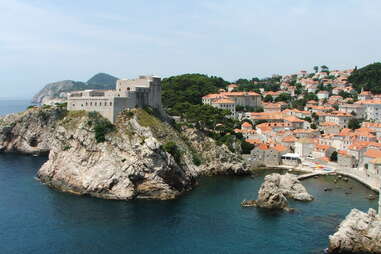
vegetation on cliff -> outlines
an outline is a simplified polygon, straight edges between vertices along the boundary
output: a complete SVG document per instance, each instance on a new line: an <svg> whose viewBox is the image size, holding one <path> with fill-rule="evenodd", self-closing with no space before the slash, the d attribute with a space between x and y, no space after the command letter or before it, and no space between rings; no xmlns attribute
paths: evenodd
<svg viewBox="0 0 381 254"><path fill-rule="evenodd" d="M206 75L200 74L185 74L183 75L175 76L163 79L162 82L162 96L163 104L170 114L177 114L176 107L179 104L184 103L188 103L193 105L202 103L202 97L210 93L214 93L218 92L218 89L225 89L228 82L218 77L210 77Z"/></svg>
<svg viewBox="0 0 381 254"><path fill-rule="evenodd" d="M375 94L381 94L381 62L377 62L366 66L357 70L354 71L348 79L349 82L352 83L354 89L356 89L358 93L359 91L360 93L363 88L365 91L370 91Z"/></svg>

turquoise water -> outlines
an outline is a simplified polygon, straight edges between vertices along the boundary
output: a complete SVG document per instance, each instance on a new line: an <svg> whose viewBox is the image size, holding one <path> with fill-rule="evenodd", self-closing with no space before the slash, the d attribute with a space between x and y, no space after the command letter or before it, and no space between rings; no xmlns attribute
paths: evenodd
<svg viewBox="0 0 381 254"><path fill-rule="evenodd" d="M366 210L370 207L376 207L376 202L365 199L370 192L363 186L355 182L335 184L327 178L304 180L305 186L317 199L310 203L291 202L291 206L299 209L295 214L280 213L258 210L254 208L240 208L240 202L246 198L256 198L256 193L263 179L263 174L255 178L213 177L201 179L199 186L179 199L172 201L110 201L72 195L51 190L34 179L35 172L47 158L4 154L0 154L0 184L2 191L0 198L0 239L1 253L319 253L327 244L328 235L334 232L337 225L353 207ZM324 192L322 188L329 187L336 188L331 192ZM353 187L352 194L346 196L349 186Z"/></svg>
<svg viewBox="0 0 381 254"><path fill-rule="evenodd" d="M11 154L0 154L0 185L2 191L0 197L0 253L95 253L230 253L291 253L320 253L327 245L328 235L333 233L336 227L353 207L366 210L377 205L377 201L370 201L366 198L371 192L363 186L353 181L334 184L331 178L308 179L303 182L309 192L315 196L315 201L309 203L291 202L290 206L297 208L297 212L292 214L271 212L250 208L240 208L240 202L244 199L254 199L265 174L261 173L256 178L230 177L216 177L202 178L199 185L192 191L174 201L111 201L85 197L81 197L55 191L39 183L34 177L39 167L46 161L46 157L36 157ZM323 192L326 187L334 188L332 192Z"/></svg>

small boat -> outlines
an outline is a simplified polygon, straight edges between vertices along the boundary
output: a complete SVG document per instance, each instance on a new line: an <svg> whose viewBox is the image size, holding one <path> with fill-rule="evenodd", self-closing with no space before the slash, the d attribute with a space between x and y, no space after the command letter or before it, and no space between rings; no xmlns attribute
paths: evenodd
<svg viewBox="0 0 381 254"><path fill-rule="evenodd" d="M375 195L369 194L368 197L369 200L375 200L376 199Z"/></svg>

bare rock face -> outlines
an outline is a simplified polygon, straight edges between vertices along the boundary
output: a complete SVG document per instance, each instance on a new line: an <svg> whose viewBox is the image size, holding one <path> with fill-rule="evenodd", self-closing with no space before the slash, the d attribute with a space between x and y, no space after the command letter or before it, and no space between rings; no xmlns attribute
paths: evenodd
<svg viewBox="0 0 381 254"><path fill-rule="evenodd" d="M290 198L301 201L311 201L313 198L306 190L300 182L295 175L289 174L282 175L275 173L266 176L263 184L262 184L258 193L258 199L255 201L245 201L241 203L241 206L247 207L248 206L254 206L262 208L271 209L290 210L288 207L288 202L287 198Z"/></svg>
<svg viewBox="0 0 381 254"><path fill-rule="evenodd" d="M270 174L272 175L267 175L264 182L261 186L258 193L258 197L255 203L257 207L269 209L278 209L282 210L287 208L288 207L288 203L287 199L282 192L280 188L281 179L281 175L277 174Z"/></svg>
<svg viewBox="0 0 381 254"><path fill-rule="evenodd" d="M301 184L296 175L290 174L286 173L288 174L282 175L280 175L280 189L283 194L288 198L291 198L295 200L302 201L311 201L313 200L313 196L309 194L303 185Z"/></svg>
<svg viewBox="0 0 381 254"><path fill-rule="evenodd" d="M248 168L242 158L231 152L226 145L218 146L215 141L198 130L189 128L185 128L182 132L184 139L188 140L191 147L194 151L199 151L201 156L204 163L200 167L200 173L204 175L247 175L250 173Z"/></svg>
<svg viewBox="0 0 381 254"><path fill-rule="evenodd" d="M175 133L171 132L170 127L160 122L142 110L135 110L130 119L125 119L117 123L114 130L106 134L104 142L97 142L94 133L94 119L89 118L87 113L73 117L67 116L58 127L54 137L58 145L51 147L49 159L37 173L40 180L53 188L82 195L85 194L99 198L126 200L135 198L154 199L172 199L192 188L196 174L196 167L192 164L185 147L181 159L176 161L174 156L162 149L166 138L173 140L177 138ZM167 137L162 136L160 141L155 135L149 126L143 124L154 124L168 130L163 130Z"/></svg>
<svg viewBox="0 0 381 254"><path fill-rule="evenodd" d="M69 112L58 106L46 107L32 108L22 113L9 115L0 119L0 152L18 152L30 154L49 153L49 159L38 172L38 177L42 182L55 189L80 195L88 195L101 198L126 200L135 198L158 199L171 199L191 189L194 185L196 177L200 175L225 174L241 174L244 170L242 161L225 147L220 147L206 137L198 138L194 136L201 133L194 132L191 140L185 138L168 124L163 122L141 109L132 110L121 115L115 125L105 124L105 120L99 114L80 111ZM201 165L196 166L194 160L195 153L202 155ZM208 156L204 157L204 150L196 150L195 148L205 149L205 145L197 142L207 142L207 152Z"/></svg>
<svg viewBox="0 0 381 254"><path fill-rule="evenodd" d="M48 153L51 147L54 143L54 134L57 126L57 122L65 116L66 110L59 107L53 107L39 108L31 108L24 112L15 114L11 114L0 118L0 151L7 152L15 152L29 154L39 154Z"/></svg>
<svg viewBox="0 0 381 254"><path fill-rule="evenodd" d="M369 209L367 214L356 209L352 209L350 213L340 225L338 231L333 235L329 236L329 253L381 253L381 218L376 213L375 209Z"/></svg>

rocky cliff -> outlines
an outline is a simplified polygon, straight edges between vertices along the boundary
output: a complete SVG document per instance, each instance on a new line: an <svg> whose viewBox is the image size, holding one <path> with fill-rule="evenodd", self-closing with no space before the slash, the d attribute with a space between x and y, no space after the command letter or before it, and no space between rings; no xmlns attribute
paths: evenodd
<svg viewBox="0 0 381 254"><path fill-rule="evenodd" d="M38 172L39 179L51 187L66 192L109 199L128 199L139 198L162 199L172 199L193 187L196 177L200 175L221 174L240 174L245 171L243 161L224 147L218 147L212 140L193 130L185 130L183 136L168 124L140 109L133 110L124 112L113 126L97 113L89 113L82 111L70 112L58 107L44 107L42 108L32 108L25 112L0 118L0 147L3 152L41 153L50 151L48 160ZM209 147L205 154L195 148ZM202 158L199 162L195 164L195 156Z"/></svg>
<svg viewBox="0 0 381 254"><path fill-rule="evenodd" d="M0 117L0 151L5 152L16 152L30 154L37 154L48 153L54 141L54 135L58 122L66 116L66 109L59 107L45 107L43 108L33 107L24 112L8 115L4 117Z"/></svg>
<svg viewBox="0 0 381 254"><path fill-rule="evenodd" d="M333 235L329 237L329 253L381 253L381 218L376 213L375 209L369 209L368 213L362 212L354 208L340 225L338 231Z"/></svg>

